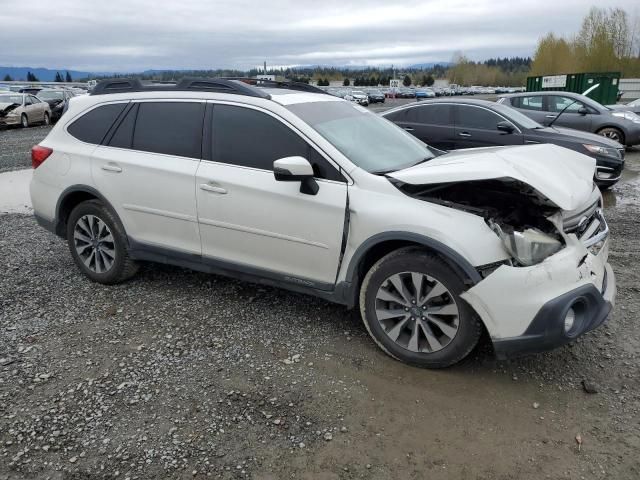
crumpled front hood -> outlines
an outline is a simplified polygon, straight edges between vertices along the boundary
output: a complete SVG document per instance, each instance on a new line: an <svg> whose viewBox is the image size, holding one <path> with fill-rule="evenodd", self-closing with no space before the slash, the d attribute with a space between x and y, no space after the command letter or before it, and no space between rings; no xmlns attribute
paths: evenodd
<svg viewBox="0 0 640 480"><path fill-rule="evenodd" d="M459 150L451 152L419 165L388 174L389 176L407 184L422 185L496 179L513 179L531 186L539 195L543 202L552 204L564 210L574 210L587 202L593 190L593 178L595 170L595 160L587 156L562 147L546 144L512 147L495 147Z"/></svg>

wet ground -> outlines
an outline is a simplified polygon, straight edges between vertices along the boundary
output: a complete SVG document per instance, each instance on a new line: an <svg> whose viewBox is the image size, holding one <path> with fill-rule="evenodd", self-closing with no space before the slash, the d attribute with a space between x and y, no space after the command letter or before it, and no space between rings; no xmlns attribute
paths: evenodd
<svg viewBox="0 0 640 480"><path fill-rule="evenodd" d="M438 372L406 367L383 354L368 337L357 315L318 299L166 266L148 264L127 284L110 287L90 283L72 263L65 243L37 226L29 214L0 214L0 479L154 479L158 478L361 479L606 479L640 479L640 223L640 150L629 150L623 180L604 195L611 234L610 259L618 281L617 305L608 323L570 345L545 354L497 363L486 341L461 365ZM0 157L28 164L28 135L15 152L3 149L8 135L24 131L0 132Z"/></svg>

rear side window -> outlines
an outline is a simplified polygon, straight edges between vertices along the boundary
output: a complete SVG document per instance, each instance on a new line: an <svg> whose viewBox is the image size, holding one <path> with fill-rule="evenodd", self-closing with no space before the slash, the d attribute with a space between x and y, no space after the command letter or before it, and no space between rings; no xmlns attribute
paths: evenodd
<svg viewBox="0 0 640 480"><path fill-rule="evenodd" d="M313 148L309 145L297 134L281 122L266 114L252 109L226 105L216 105L213 110L213 159L217 162L272 171L274 161L288 156L301 156L307 159L313 165L315 177L339 181L344 181L342 175Z"/></svg>
<svg viewBox="0 0 640 480"><path fill-rule="evenodd" d="M119 103L100 106L94 109L85 114L73 122L66 130L77 139L90 144L100 144L108 131L116 119L125 108L126 103Z"/></svg>
<svg viewBox="0 0 640 480"><path fill-rule="evenodd" d="M204 103L188 102L152 102L148 103L140 103L138 110L131 149L150 152L201 159L202 130L204 111Z"/></svg>
<svg viewBox="0 0 640 480"><path fill-rule="evenodd" d="M458 105L456 108L456 127L484 129L494 130L499 122L503 120L503 119L494 113L486 109L473 106L468 106Z"/></svg>

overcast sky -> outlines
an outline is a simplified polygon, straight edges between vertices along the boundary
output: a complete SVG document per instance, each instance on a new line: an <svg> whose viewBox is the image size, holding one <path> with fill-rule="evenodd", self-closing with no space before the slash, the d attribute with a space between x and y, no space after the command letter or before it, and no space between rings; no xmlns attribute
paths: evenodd
<svg viewBox="0 0 640 480"><path fill-rule="evenodd" d="M271 65L390 65L399 65L450 60L456 50L476 60L497 56L532 55L538 38L549 31L564 34L575 33L592 3L587 0L432 0L392 2L388 0L283 0L267 2L262 0L0 0L0 65L60 68L93 71L137 71L154 68L197 69L236 67L244 69L261 64L264 59ZM633 15L640 13L639 0L598 0L599 7L620 6Z"/></svg>

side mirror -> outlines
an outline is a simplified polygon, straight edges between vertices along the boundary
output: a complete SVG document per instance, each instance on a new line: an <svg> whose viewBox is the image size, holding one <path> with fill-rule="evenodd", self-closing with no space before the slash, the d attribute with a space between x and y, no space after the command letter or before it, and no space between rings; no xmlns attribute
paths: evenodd
<svg viewBox="0 0 640 480"><path fill-rule="evenodd" d="M505 121L500 121L502 122L497 123L496 128L500 131L509 134L513 133L515 129L514 125L509 122Z"/></svg>
<svg viewBox="0 0 640 480"><path fill-rule="evenodd" d="M588 114L589 112L587 108L583 106L576 112L583 116Z"/></svg>
<svg viewBox="0 0 640 480"><path fill-rule="evenodd" d="M277 181L301 181L300 192L305 194L316 195L320 188L314 178L313 168L307 159L299 156L292 156L279 159L273 162L274 176Z"/></svg>

